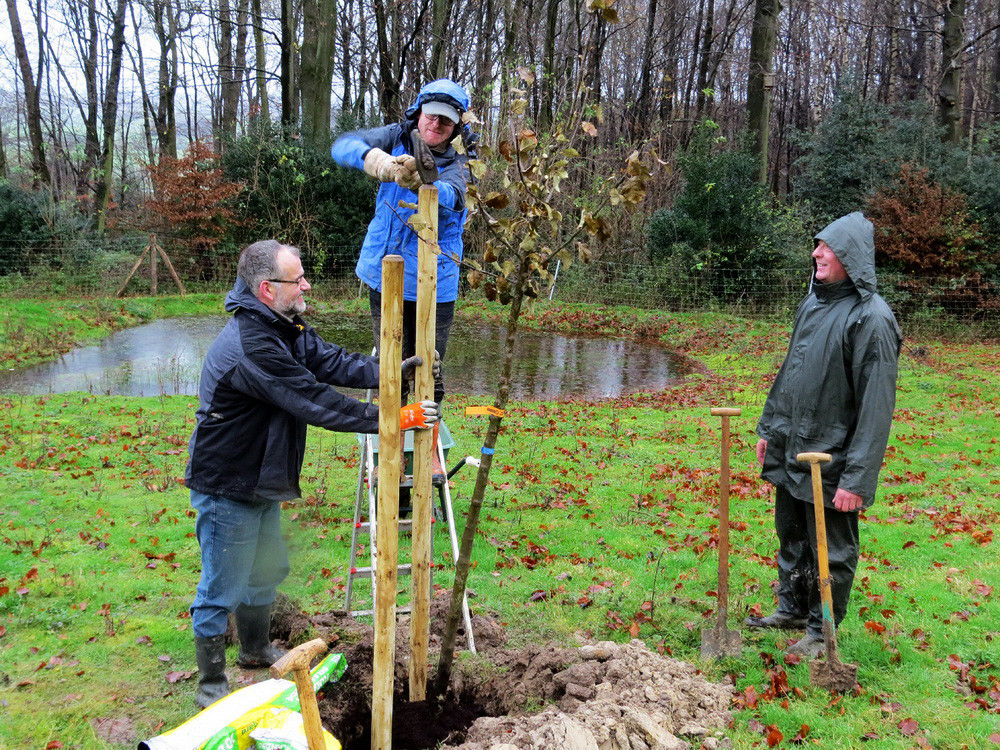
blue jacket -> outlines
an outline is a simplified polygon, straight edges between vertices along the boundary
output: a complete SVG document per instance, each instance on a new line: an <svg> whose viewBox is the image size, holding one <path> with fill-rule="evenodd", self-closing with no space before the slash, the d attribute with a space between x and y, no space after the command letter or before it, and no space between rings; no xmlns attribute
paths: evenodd
<svg viewBox="0 0 1000 750"><path fill-rule="evenodd" d="M381 183L377 194L375 214L369 226L356 267L357 277L374 289L381 291L381 260L387 254L400 254L404 259L404 299L415 302L417 283L417 236L406 223L415 210L398 206L401 200L416 204L417 194L392 182ZM466 155L459 155L450 144L443 153L434 153L440 177L434 184L439 193L438 243L442 251L438 257L438 302L452 302L457 298L460 275L460 264L464 250L462 235L467 214L465 195L467 183ZM453 98L464 112L470 103L464 88L445 78L425 85L416 100L406 111L403 122L372 129L346 133L338 138L332 148L332 156L339 165L363 170L365 156L371 148L378 148L394 156L412 152L410 133L416 126L421 105L428 100Z"/></svg>
<svg viewBox="0 0 1000 750"><path fill-rule="evenodd" d="M299 480L305 448L307 425L312 424L332 430L374 433L378 431L378 407L340 394L332 387L377 388L379 371L377 358L348 352L325 341L298 317L290 322L256 299L241 278L226 298L226 310L234 314L208 350L201 374L196 426L190 440L186 487L197 491L248 502L282 501L300 497Z"/></svg>

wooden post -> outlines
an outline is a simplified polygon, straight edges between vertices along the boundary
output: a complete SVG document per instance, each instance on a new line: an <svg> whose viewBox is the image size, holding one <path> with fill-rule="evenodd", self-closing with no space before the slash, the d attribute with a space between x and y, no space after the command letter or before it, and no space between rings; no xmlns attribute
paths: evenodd
<svg viewBox="0 0 1000 750"><path fill-rule="evenodd" d="M429 622L432 552L431 523L433 500L432 471L432 451L436 449L433 430L418 430L414 434L413 473L412 577L411 610L411 650L409 668L409 701L425 701L428 670ZM421 185L418 194L418 258L415 353L423 359L424 365L417 368L415 376L415 400L434 399L434 384L431 366L435 349L437 280L438 190L433 185Z"/></svg>
<svg viewBox="0 0 1000 750"><path fill-rule="evenodd" d="M403 260L401 256L391 255L383 258L380 347L379 412L379 473L376 521L376 553L372 714L372 750L391 750L396 616L400 458L400 363L402 354Z"/></svg>
<svg viewBox="0 0 1000 750"><path fill-rule="evenodd" d="M156 296L158 292L157 283L158 272L157 267L158 254L151 244L149 249L150 261L150 277L151 295Z"/></svg>

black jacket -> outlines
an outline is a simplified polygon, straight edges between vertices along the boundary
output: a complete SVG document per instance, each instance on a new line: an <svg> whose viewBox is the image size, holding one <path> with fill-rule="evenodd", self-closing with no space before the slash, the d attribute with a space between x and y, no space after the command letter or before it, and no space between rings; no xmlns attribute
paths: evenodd
<svg viewBox="0 0 1000 750"><path fill-rule="evenodd" d="M797 453L811 451L831 453L832 462L822 466L824 501L829 508L838 487L860 495L866 508L872 504L889 434L894 407L898 357L902 338L892 311L875 290L873 226L858 212L834 221L815 237L829 245L846 270L849 279L831 284L816 284L797 310L788 352L768 395L756 433L769 442L761 477L788 490L796 498L812 502L810 467L795 460Z"/></svg>
<svg viewBox="0 0 1000 750"><path fill-rule="evenodd" d="M379 371L377 358L349 352L326 342L297 316L291 323L257 300L241 279L226 297L226 309L234 315L210 347L201 374L196 426L190 441L186 485L193 490L250 502L284 501L300 496L299 483L308 423L336 431L378 432L378 407L340 394L332 387L377 388Z"/></svg>

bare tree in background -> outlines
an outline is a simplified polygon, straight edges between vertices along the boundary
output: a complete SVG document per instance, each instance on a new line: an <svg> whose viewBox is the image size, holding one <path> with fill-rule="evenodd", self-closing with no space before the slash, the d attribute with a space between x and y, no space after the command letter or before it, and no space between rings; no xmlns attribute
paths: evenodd
<svg viewBox="0 0 1000 750"><path fill-rule="evenodd" d="M38 81L41 80L44 63L43 44L39 42L38 49L37 80L31 66L20 21L16 0L7 0L8 15L11 25L11 32L25 96L25 115L31 147L31 169L35 182L50 187L52 180L46 158L45 145L42 130L42 118L40 104L40 95Z"/></svg>

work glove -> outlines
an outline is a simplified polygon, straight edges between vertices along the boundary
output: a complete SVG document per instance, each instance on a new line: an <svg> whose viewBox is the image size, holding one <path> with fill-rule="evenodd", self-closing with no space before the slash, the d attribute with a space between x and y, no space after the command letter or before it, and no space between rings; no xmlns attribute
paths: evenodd
<svg viewBox="0 0 1000 750"><path fill-rule="evenodd" d="M406 189L416 192L422 184L421 179L417 171L415 157L409 154L405 154L395 157L398 167L394 180L398 185Z"/></svg>
<svg viewBox="0 0 1000 750"><path fill-rule="evenodd" d="M403 406L400 411L400 429L404 431L415 429L425 429L433 427L438 421L440 414L440 406L432 400L425 400Z"/></svg>
<svg viewBox="0 0 1000 750"><path fill-rule="evenodd" d="M439 352L435 349L432 365L432 378L436 381L441 379L442 371L442 363Z"/></svg>
<svg viewBox="0 0 1000 750"><path fill-rule="evenodd" d="M411 356L411 357L404 359L401 365L401 379L405 381L414 379L416 368L424 363L420 356Z"/></svg>
<svg viewBox="0 0 1000 750"><path fill-rule="evenodd" d="M364 158L364 171L371 176L382 182L394 182L397 174L401 168L395 157L378 148L371 148Z"/></svg>

